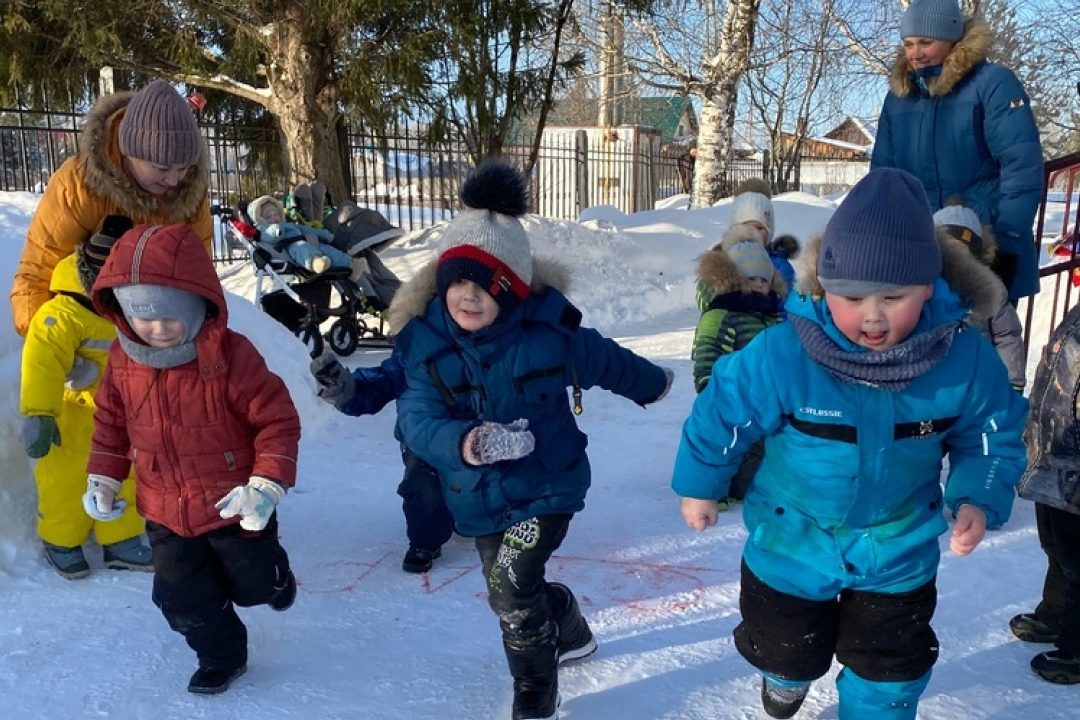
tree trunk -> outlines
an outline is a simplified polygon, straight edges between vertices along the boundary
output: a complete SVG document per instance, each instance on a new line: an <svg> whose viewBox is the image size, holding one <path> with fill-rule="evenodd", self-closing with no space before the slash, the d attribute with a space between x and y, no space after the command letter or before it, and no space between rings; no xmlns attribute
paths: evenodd
<svg viewBox="0 0 1080 720"><path fill-rule="evenodd" d="M695 173L690 207L697 208L708 207L731 192L729 170L731 164L733 127L731 122L735 91L734 87L729 87L725 90L704 98L699 122L698 153L694 169Z"/></svg>
<svg viewBox="0 0 1080 720"><path fill-rule="evenodd" d="M263 101L267 110L278 118L285 147L289 186L319 180L326 185L330 199L336 204L349 198L342 167L342 153L335 128L339 115L335 88L328 79L333 77L332 57L329 44L304 41L305 19L298 3L266 33L268 51L274 59L267 74L269 96Z"/></svg>

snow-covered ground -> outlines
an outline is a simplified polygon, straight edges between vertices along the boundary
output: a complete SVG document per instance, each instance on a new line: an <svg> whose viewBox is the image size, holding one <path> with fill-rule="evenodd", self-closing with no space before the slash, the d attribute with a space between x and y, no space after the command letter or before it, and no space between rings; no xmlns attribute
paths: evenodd
<svg viewBox="0 0 1080 720"><path fill-rule="evenodd" d="M192 696L185 689L195 658L150 602L151 576L102 570L96 547L87 548L95 572L85 581L64 581L46 565L34 535L34 491L31 470L21 445L17 404L20 340L5 322L0 323L0 656L0 718L18 720L85 718L176 720L342 718L471 720L509 718L511 691L495 619L487 607L476 553L467 539L453 538L431 573L415 577L399 570L405 544L400 502L394 491L402 473L391 406L375 417L343 417L317 401L301 343L250 304L254 286L249 268L223 269L233 327L250 336L291 389L304 423L298 486L280 505L281 533L301 586L297 605L282 615L263 608L239 611L250 631L249 672L221 697ZM579 223L529 221L535 253L557 256L574 268L573 296L588 323L679 373L670 397L646 410L601 391L587 392L580 423L589 436L594 478L588 501L549 567L549 576L573 586L601 647L589 662L561 670L562 717L571 720L731 720L760 717L758 675L735 652L730 633L738 621L738 568L744 531L737 511L723 514L717 527L699 535L684 526L669 480L680 427L693 399L689 350L697 315L693 308L694 257L721 237L730 203L687 212L683 195L660 209L628 216L609 208L590 208ZM1011 521L965 559L944 551L936 626L942 655L919 711L923 720L1077 718L1076 690L1037 680L1026 663L1040 649L1014 640L1006 626L1012 614L1031 609L1039 596L1046 561L1037 544L1031 503L1018 500ZM795 193L776 198L777 231L805 239L825 226L834 202ZM0 275L10 278L38 195L0 192L0 235L8 249L0 260ZM382 255L404 279L433 255L432 234L422 241L406 238ZM837 718L835 669L816 684L798 718ZM386 351L361 351L345 361L351 366L378 364ZM1049 321L1039 305L1032 336L1041 344ZM1046 227L1060 228L1062 207L1054 205Z"/></svg>

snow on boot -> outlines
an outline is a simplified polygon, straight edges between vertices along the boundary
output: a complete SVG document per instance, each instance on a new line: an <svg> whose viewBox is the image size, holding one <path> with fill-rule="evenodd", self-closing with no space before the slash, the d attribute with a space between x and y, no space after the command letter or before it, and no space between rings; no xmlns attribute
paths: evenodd
<svg viewBox="0 0 1080 720"><path fill-rule="evenodd" d="M1030 662L1031 669L1040 677L1049 682L1057 684L1075 684L1080 683L1080 658L1068 652L1060 650L1054 650L1037 654Z"/></svg>
<svg viewBox="0 0 1080 720"><path fill-rule="evenodd" d="M809 683L791 686L786 686L775 684L763 677L762 682L761 699L764 710L770 717L784 720L793 717L797 712L803 703L810 687Z"/></svg>
<svg viewBox="0 0 1080 720"><path fill-rule="evenodd" d="M1025 642L1038 643L1055 643L1058 637L1058 632L1057 628L1038 619L1034 613L1023 613L1013 617L1009 622L1010 629L1015 636Z"/></svg>
<svg viewBox="0 0 1080 720"><path fill-rule="evenodd" d="M148 572L153 572L152 553L151 548L143 544L139 537L135 537L116 543L103 545L103 560L106 568L116 570L130 570Z"/></svg>
<svg viewBox="0 0 1080 720"><path fill-rule="evenodd" d="M233 669L209 668L199 667L191 677L187 688L189 692L197 694L218 694L227 690L234 680L238 678L246 672L246 664Z"/></svg>
<svg viewBox="0 0 1080 720"><path fill-rule="evenodd" d="M559 707L556 631L554 623L546 623L552 627L543 633L538 643L520 647L513 646L504 638L504 647L510 671L514 679L514 695L512 713L512 720L557 720Z"/></svg>
<svg viewBox="0 0 1080 720"><path fill-rule="evenodd" d="M558 661L560 665L587 657L596 651L597 645L591 630L582 615L576 599L571 590L562 583L550 582L548 586L547 594L552 617L558 627Z"/></svg>
<svg viewBox="0 0 1080 720"><path fill-rule="evenodd" d="M91 573L81 546L69 548L52 545L44 542L44 549L47 560L61 576L67 579L78 579L86 577Z"/></svg>

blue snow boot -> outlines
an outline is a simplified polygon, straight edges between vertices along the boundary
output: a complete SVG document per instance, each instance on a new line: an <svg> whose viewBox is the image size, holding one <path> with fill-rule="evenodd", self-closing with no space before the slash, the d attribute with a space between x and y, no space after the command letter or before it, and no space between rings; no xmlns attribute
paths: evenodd
<svg viewBox="0 0 1080 720"><path fill-rule="evenodd" d="M129 570L147 572L153 572L152 554L151 548L143 544L140 538L136 536L119 542L103 546L103 560L106 568L117 570Z"/></svg>
<svg viewBox="0 0 1080 720"><path fill-rule="evenodd" d="M63 578L70 579L78 579L87 577L90 573L90 569L83 552L81 546L71 547L56 546L48 543L43 543L46 557L48 561Z"/></svg>

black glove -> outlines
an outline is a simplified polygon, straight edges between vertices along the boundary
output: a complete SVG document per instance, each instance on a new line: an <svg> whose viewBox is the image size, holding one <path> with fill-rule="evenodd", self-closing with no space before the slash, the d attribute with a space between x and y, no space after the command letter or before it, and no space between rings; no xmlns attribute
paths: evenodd
<svg viewBox="0 0 1080 720"><path fill-rule="evenodd" d="M103 220L101 230L99 234L117 239L134 226L133 222L129 217L122 215L108 215Z"/></svg>
<svg viewBox="0 0 1080 720"><path fill-rule="evenodd" d="M355 381L351 373L339 362L334 354L327 349L322 354L312 360L309 367L314 377L320 386L318 393L319 397L337 406L341 405L351 399L355 392Z"/></svg>

